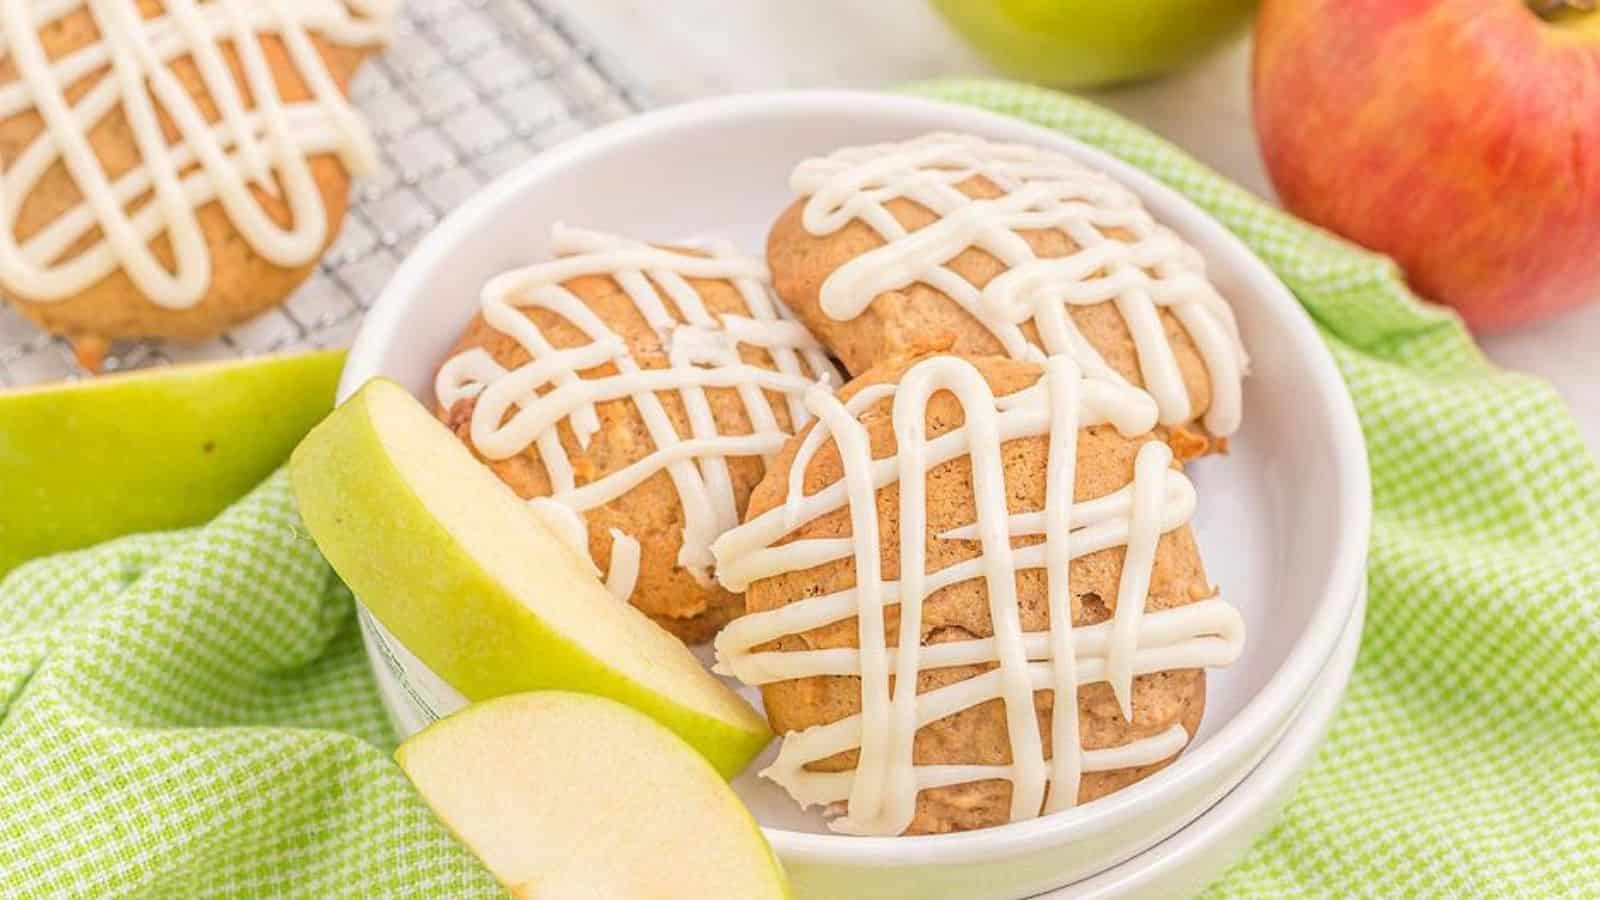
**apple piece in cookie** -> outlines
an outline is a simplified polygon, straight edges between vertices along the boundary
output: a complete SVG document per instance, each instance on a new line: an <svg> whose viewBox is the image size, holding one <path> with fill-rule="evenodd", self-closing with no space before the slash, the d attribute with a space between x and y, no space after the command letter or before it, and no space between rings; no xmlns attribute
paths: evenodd
<svg viewBox="0 0 1600 900"><path fill-rule="evenodd" d="M706 670L680 641L607 592L590 561L546 528L532 509L468 452L419 402L395 383L376 378L310 432L291 458L291 482L305 525L335 570L379 621L421 661L471 701L537 689L575 690L610 697L650 715L696 748L726 777L738 773L771 739L764 722L746 702Z"/></svg>
<svg viewBox="0 0 1600 900"><path fill-rule="evenodd" d="M558 225L551 234L556 258L495 277L482 290L481 309L435 378L440 414L473 452L605 573L609 589L688 642L701 643L742 610L742 598L716 585L708 545L737 522L767 460L806 418L800 395L819 379L833 385L838 379L819 345L770 294L762 262L713 243L700 250L680 250Z"/></svg>
<svg viewBox="0 0 1600 900"><path fill-rule="evenodd" d="M545 899L650 897L659 900L706 900L728 898L781 900L789 895L782 869L748 810L716 771L671 732L623 705L590 695L549 691L512 695L467 707L406 740L394 757L439 818L474 852L514 896Z"/></svg>
<svg viewBox="0 0 1600 900"><path fill-rule="evenodd" d="M1051 354L1070 355L1087 375L1138 385L1157 400L1160 424L1173 428L1199 422L1212 438L1225 439L1240 426L1246 358L1230 306L1210 283L1201 254L1151 217L1133 191L1062 153L1028 145L997 143L971 135L936 133L897 143L849 147L799 163L790 179L797 200L775 221L767 241L775 291L854 376L891 355L925 349L942 341L951 352L1038 361Z"/></svg>

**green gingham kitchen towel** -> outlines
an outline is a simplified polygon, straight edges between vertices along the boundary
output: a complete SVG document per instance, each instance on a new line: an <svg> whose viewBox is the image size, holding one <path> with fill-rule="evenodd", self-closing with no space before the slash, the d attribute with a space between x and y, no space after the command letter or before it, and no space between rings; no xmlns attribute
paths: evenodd
<svg viewBox="0 0 1600 900"><path fill-rule="evenodd" d="M1095 106L1054 93L998 82L941 82L915 91L993 109L1069 133L1124 158L1185 193L1242 237L1295 291L1320 326L1356 398L1372 459L1375 507L1368 624L1358 667L1326 746L1279 824L1211 890L1211 896L1595 896L1600 875L1600 472L1555 395L1541 382L1492 368L1450 314L1418 304L1389 262L1351 248L1275 210L1146 132ZM208 526L187 532L129 537L91 550L30 563L0 582L0 897L494 896L495 885L434 821L387 758L393 743L361 650L350 601L299 527L281 474Z"/></svg>

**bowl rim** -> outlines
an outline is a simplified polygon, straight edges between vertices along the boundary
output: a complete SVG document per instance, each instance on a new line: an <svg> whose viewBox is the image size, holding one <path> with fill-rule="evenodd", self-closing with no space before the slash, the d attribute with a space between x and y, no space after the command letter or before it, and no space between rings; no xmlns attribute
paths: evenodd
<svg viewBox="0 0 1600 900"><path fill-rule="evenodd" d="M1282 737L1240 783L1201 815L1166 838L1121 863L1040 895L1033 900L1109 900L1164 886L1171 879L1190 879L1201 855L1219 852L1229 857L1210 870L1219 875L1248 850L1251 842L1237 843L1241 836L1252 838L1265 832L1270 822L1258 824L1263 810L1280 800L1308 771L1316 754L1327 741L1332 724L1353 673L1367 610L1366 593L1364 589L1333 655L1310 689L1303 705Z"/></svg>
<svg viewBox="0 0 1600 900"><path fill-rule="evenodd" d="M1302 363L1331 415L1326 421L1335 462L1334 480L1343 485L1335 513L1342 525L1331 576L1297 643L1260 689L1208 739L1156 774L1087 805L1051 815L975 831L938 835L868 837L804 832L761 826L776 851L787 860L845 865L912 866L998 860L1068 843L1118 825L1157 803L1167 791L1211 777L1295 714L1308 689L1335 650L1365 581L1365 558L1371 522L1370 474L1363 436L1354 404L1330 353L1310 317L1281 280L1238 237L1185 196L1136 167L1058 131L976 107L911 95L845 90L802 90L731 94L653 110L604 125L541 152L489 182L434 227L398 267L367 314L352 345L339 388L340 402L380 371L379 360L421 297L413 287L444 262L470 231L525 193L529 184L589 157L655 134L737 119L826 113L894 117L914 113L937 118L945 128L1034 142L1061 150L1113 176L1148 202L1158 198L1169 226L1179 221L1211 259L1226 258L1229 272L1267 307L1300 346Z"/></svg>

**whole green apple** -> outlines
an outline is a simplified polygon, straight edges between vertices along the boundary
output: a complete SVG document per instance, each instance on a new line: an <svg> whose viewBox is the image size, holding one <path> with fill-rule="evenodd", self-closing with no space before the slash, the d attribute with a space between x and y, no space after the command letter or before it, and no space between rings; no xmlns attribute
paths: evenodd
<svg viewBox="0 0 1600 900"><path fill-rule="evenodd" d="M1157 76L1185 66L1240 31L1257 0L932 0L933 6L996 67L1014 77L1057 87L1088 87Z"/></svg>
<svg viewBox="0 0 1600 900"><path fill-rule="evenodd" d="M1591 0L1266 0L1257 23L1252 104L1262 153L1282 202L1298 215L1398 260L1412 286L1426 298L1455 306L1469 325L1483 332L1515 327L1600 298L1600 14Z"/></svg>
<svg viewBox="0 0 1600 900"><path fill-rule="evenodd" d="M331 410L344 355L342 349L210 364L174 366L75 382L0 392L0 575L32 557L84 547L123 534L196 525L209 519L280 466L300 439Z"/></svg>

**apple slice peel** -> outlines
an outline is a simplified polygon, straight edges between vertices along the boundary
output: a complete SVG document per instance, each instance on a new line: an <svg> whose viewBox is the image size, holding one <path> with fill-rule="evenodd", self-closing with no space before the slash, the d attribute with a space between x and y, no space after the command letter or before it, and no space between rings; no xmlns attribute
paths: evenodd
<svg viewBox="0 0 1600 900"><path fill-rule="evenodd" d="M765 722L741 697L704 668L688 648L633 607L614 601L589 562L541 523L537 515L401 386L384 379L373 379L313 430L291 457L291 481L302 518L322 552L359 599L409 651L472 702L532 690L567 690L605 696L649 715L699 751L725 779L739 773L772 739Z"/></svg>
<svg viewBox="0 0 1600 900"><path fill-rule="evenodd" d="M761 900L789 897L782 869L748 810L715 770L670 731L619 703L590 695L547 690L508 696L473 705L432 725L401 745L394 757L439 818L478 857L513 896L551 900L600 897L699 900L722 897Z"/></svg>

